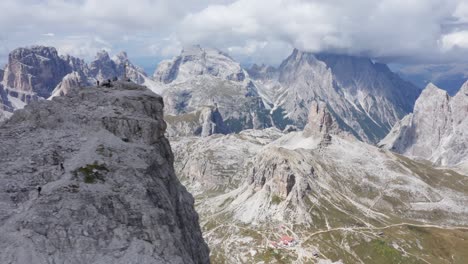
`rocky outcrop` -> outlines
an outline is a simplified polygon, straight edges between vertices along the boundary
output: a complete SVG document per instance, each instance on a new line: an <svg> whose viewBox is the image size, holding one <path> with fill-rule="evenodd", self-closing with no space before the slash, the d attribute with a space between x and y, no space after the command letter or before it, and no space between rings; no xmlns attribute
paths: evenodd
<svg viewBox="0 0 468 264"><path fill-rule="evenodd" d="M200 117L201 117L202 122L200 135L203 137L209 136L215 134L226 134L229 132L225 125L222 117L220 113L219 112L217 107L213 108L209 108L202 112ZM198 128L195 132L196 135L198 132Z"/></svg>
<svg viewBox="0 0 468 264"><path fill-rule="evenodd" d="M450 97L447 92L440 89L433 84L429 84L424 90L416 102L414 112L410 114L397 123L387 137L380 142L380 145L393 151L418 159L428 160L438 165L448 166L452 166L468 162L468 119L465 117L468 112L468 82L466 82L454 97Z"/></svg>
<svg viewBox="0 0 468 264"><path fill-rule="evenodd" d="M167 132L167 136L171 137L190 136L200 136L204 137L209 136L215 134L226 134L230 132L224 123L222 116L216 107L208 107L203 107L193 112L177 115L166 115L165 119L167 120L168 126Z"/></svg>
<svg viewBox="0 0 468 264"><path fill-rule="evenodd" d="M86 89L74 90L64 96L32 103L22 110L16 111L12 117L0 127L0 161L0 230L2 234L0 238L0 263L135 263L209 263L208 249L202 237L192 197L178 181L173 170L173 155L168 140L163 136L167 125L163 119L163 99L139 85L124 83L115 83L111 89L91 87ZM42 188L41 193L37 189L38 185Z"/></svg>
<svg viewBox="0 0 468 264"><path fill-rule="evenodd" d="M20 98L24 103L32 99L26 95L32 94L45 98L49 97L52 91L62 79L67 74L71 72L71 67L63 60L59 56L55 48L38 46L34 46L30 48L20 48L16 49L9 54L8 63L6 67L3 82L8 91L11 96Z"/></svg>
<svg viewBox="0 0 468 264"><path fill-rule="evenodd" d="M321 138L322 140L321 144L325 146L331 143L331 139L332 135L339 135L343 137L352 138L359 138L359 135L353 134L354 131L349 127L337 116L330 110L328 104L324 102L320 101L315 101L311 104L308 118L308 122L304 130L303 136L308 137Z"/></svg>
<svg viewBox="0 0 468 264"><path fill-rule="evenodd" d="M58 96L63 96L71 92L71 90L86 86L88 82L87 83L86 77L81 73L75 71L71 73L66 75L53 91L51 95L52 98Z"/></svg>

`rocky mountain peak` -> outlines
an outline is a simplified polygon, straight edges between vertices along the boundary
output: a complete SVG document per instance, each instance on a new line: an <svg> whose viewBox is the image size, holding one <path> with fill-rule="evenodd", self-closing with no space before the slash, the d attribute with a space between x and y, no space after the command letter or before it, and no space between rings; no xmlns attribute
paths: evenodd
<svg viewBox="0 0 468 264"><path fill-rule="evenodd" d="M123 51L120 52L115 55L116 60L117 59L121 59L120 60L124 61L128 60L128 57L127 52Z"/></svg>
<svg viewBox="0 0 468 264"><path fill-rule="evenodd" d="M246 72L242 68L239 63L236 62L226 54L216 49L207 48L203 48L199 46L191 46L183 49L180 55L171 60L164 61L159 65L154 74L154 79L167 84L168 83L176 82L178 83L187 81L191 78L203 75L213 76L218 78L241 82L245 80L246 76Z"/></svg>
<svg viewBox="0 0 468 264"><path fill-rule="evenodd" d="M444 95L444 97L446 93L447 92L442 89L438 87L434 84L433 83L429 83L423 90L420 97L429 97L435 94L438 95Z"/></svg>
<svg viewBox="0 0 468 264"><path fill-rule="evenodd" d="M343 130L349 130L360 139L367 142L376 143L384 137L395 123L406 114L413 110L414 103L420 92L418 88L403 80L397 75L390 71L386 65L374 62L368 58L345 55L320 53L315 54L294 49L290 56L281 63L277 74L271 75L270 79L255 74L251 76L260 76L256 83L260 94L265 97L264 101L268 103L276 111L275 118L281 117L285 120L279 122L275 119L275 123L293 124L300 128L306 126L311 104L317 100L327 102L330 110L339 121L338 123Z"/></svg>
<svg viewBox="0 0 468 264"><path fill-rule="evenodd" d="M85 73L87 70L87 66L84 60L67 54L68 55L62 55L61 58L64 61L69 65L72 71L75 71Z"/></svg>
<svg viewBox="0 0 468 264"><path fill-rule="evenodd" d="M60 82L63 77L71 71L70 66L58 56L57 50L52 47L34 46L27 48L19 48L12 51L9 55L8 63L6 67L3 82L4 86L9 90L14 90L14 92L9 92L9 94L15 97L21 97L22 102L27 100L20 94L36 94L41 97L48 97L56 85Z"/></svg>
<svg viewBox="0 0 468 264"><path fill-rule="evenodd" d="M103 80L112 79L115 77L119 77L119 75L117 71L117 67L115 63L110 57L106 50L102 50L97 53L95 59L90 63L89 68L89 75L99 80Z"/></svg>
<svg viewBox="0 0 468 264"><path fill-rule="evenodd" d="M2 163L0 170L0 227L2 234L0 238L0 260L7 263L62 263L130 263L136 260L141 264L158 263L209 263L209 250L203 239L198 222L198 216L193 207L193 198L177 180L173 167L173 155L168 141L164 136L166 125L163 119L163 101L161 97L138 85L125 82L115 82L112 88L90 87L76 90L64 96L32 103L17 112L5 123L0 126L0 159Z"/></svg>
<svg viewBox="0 0 468 264"><path fill-rule="evenodd" d="M442 110L448 110L449 102L451 98L445 90L443 90L431 83L426 86L426 87L422 92L415 104L414 113L418 113L420 112L424 113L426 111L432 111L430 112L437 111L433 114L439 114L446 115L445 111L439 111ZM434 107L437 105L438 107Z"/></svg>
<svg viewBox="0 0 468 264"><path fill-rule="evenodd" d="M305 52L294 49L291 55L283 61L279 67L279 74L278 78L280 83L291 83L300 80L308 80L312 81L314 79L316 80L318 77L325 78L330 75L327 71L326 65L318 60L316 58L312 53ZM317 85L321 85L320 83Z"/></svg>
<svg viewBox="0 0 468 264"><path fill-rule="evenodd" d="M110 60L110 58L109 53L105 50L101 50L99 51L98 51L95 57L94 61L105 61Z"/></svg>
<svg viewBox="0 0 468 264"><path fill-rule="evenodd" d="M380 144L386 148L413 158L428 160L435 163L436 165L451 166L459 165L463 163L468 164L468 153L466 148L468 136L466 131L468 130L468 120L465 115L468 111L468 100L466 96L467 87L464 85L454 97L450 97L447 92L439 88L433 84L429 84L423 91L421 95L416 102L413 113L408 115L396 124L386 138L383 139Z"/></svg>
<svg viewBox="0 0 468 264"><path fill-rule="evenodd" d="M16 59L23 58L30 55L36 55L41 56L47 58L51 58L58 57L58 53L56 49L53 47L49 47L37 45L35 46L28 47L22 48L18 48L14 50L10 53L9 57Z"/></svg>

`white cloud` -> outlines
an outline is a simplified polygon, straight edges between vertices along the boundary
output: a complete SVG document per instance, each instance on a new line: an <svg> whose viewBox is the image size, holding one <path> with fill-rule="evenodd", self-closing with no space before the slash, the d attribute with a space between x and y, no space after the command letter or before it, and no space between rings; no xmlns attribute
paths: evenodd
<svg viewBox="0 0 468 264"><path fill-rule="evenodd" d="M236 46L245 46L244 52L258 52L249 48L247 43L255 42L284 42L301 49L314 52L327 51L369 55L374 57L395 58L404 56L430 60L430 55L435 54L434 59L440 59L441 52L447 52L439 45L444 37L444 28L450 22L460 22L467 18L464 12L466 6L462 1L450 0L416 0L412 1L394 0L375 1L371 0L337 0L325 1L311 0L307 1L297 0L284 1L278 0L239 0L231 4L210 6L197 13L186 16L179 28L179 35L184 43L213 43L217 46L225 47Z"/></svg>
<svg viewBox="0 0 468 264"><path fill-rule="evenodd" d="M460 32L456 32L445 35L442 38L442 47L444 51L448 51L453 49L455 48L468 49L468 31L458 31Z"/></svg>
<svg viewBox="0 0 468 264"><path fill-rule="evenodd" d="M455 17L461 22L468 22L468 2L464 1L460 1L454 14Z"/></svg>
<svg viewBox="0 0 468 264"><path fill-rule="evenodd" d="M138 57L149 55L161 57L173 56L184 45L200 44L231 51L234 56L244 59L278 63L294 47L309 51L330 51L354 54L361 54L389 60L418 60L422 61L457 60L468 53L465 38L468 27L468 3L464 0L310 0L201 0L197 1L149 0L51 0L1 0L0 10L8 10L0 16L0 38L6 39L0 45L10 50L21 45L44 44L57 46L61 51L76 54L87 54L103 48L113 50L124 49ZM38 34L38 30L54 33ZM69 36L81 36L74 39Z"/></svg>
<svg viewBox="0 0 468 264"><path fill-rule="evenodd" d="M49 38L39 42L39 44L49 46L55 46L60 54L68 54L89 60L95 57L98 51L105 50L109 52L113 51L113 46L109 43L98 36L80 35L74 35L59 40Z"/></svg>

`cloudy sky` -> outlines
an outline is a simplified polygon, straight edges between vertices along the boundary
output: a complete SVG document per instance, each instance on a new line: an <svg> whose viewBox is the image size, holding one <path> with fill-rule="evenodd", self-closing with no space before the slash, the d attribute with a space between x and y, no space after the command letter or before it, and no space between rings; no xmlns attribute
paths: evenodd
<svg viewBox="0 0 468 264"><path fill-rule="evenodd" d="M260 0L84 0L0 0L0 56L4 61L9 51L17 47L35 44L50 45L57 47L60 53L67 53L89 59L99 50L104 49L114 53L125 49L132 58L144 64L178 54L183 46L195 44L220 48L246 64L252 61L277 64L289 54L293 47L308 51L318 52L323 51L370 56L381 61L406 64L417 63L453 63L468 59L468 0L462 0Z"/></svg>

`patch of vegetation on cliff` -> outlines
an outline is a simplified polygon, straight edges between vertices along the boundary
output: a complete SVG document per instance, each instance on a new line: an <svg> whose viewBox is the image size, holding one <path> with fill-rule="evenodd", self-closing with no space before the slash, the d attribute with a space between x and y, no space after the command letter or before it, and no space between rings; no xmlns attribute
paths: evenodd
<svg viewBox="0 0 468 264"><path fill-rule="evenodd" d="M273 195L271 199L271 203L276 204L280 204L283 200L282 198L276 195Z"/></svg>
<svg viewBox="0 0 468 264"><path fill-rule="evenodd" d="M75 177L79 177L82 176L85 183L91 184L95 183L99 180L100 181L104 181L104 173L109 171L109 169L104 165L106 164L99 164L96 162L92 164L88 164L75 170L73 173Z"/></svg>

